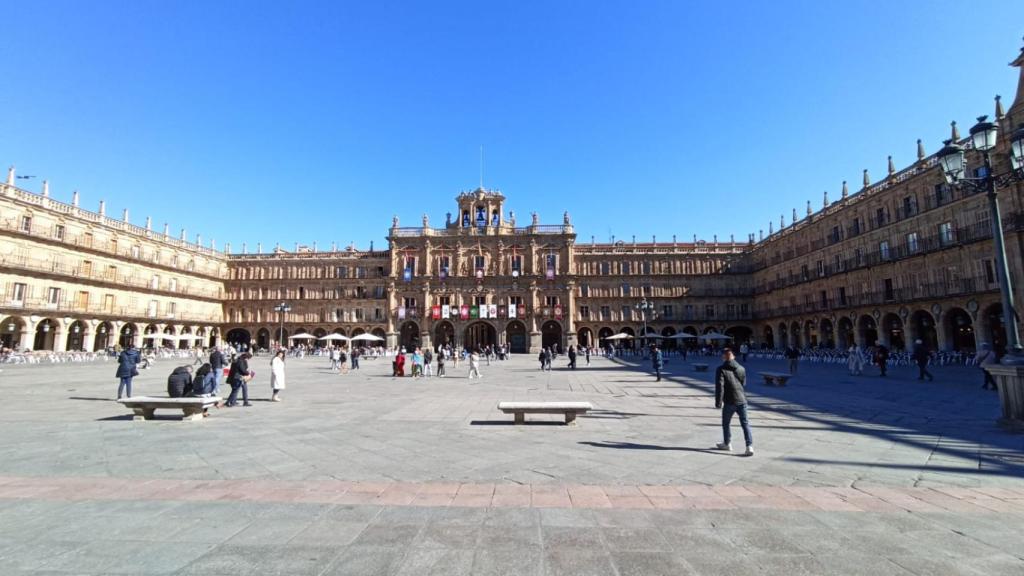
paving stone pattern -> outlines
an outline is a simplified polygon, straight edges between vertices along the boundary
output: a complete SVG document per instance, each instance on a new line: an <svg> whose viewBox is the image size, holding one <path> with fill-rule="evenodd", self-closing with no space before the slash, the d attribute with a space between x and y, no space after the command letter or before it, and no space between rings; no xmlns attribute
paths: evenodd
<svg viewBox="0 0 1024 576"><path fill-rule="evenodd" d="M484 379L470 381L462 364L447 379L392 379L389 360L365 360L361 370L338 376L322 358L289 359L289 385L281 403L269 403L269 359L257 358L253 408L220 409L202 422L183 422L173 410L139 422L115 402L114 364L3 366L0 387L5 399L0 448L0 574L25 574L361 574L1023 574L1024 563L1024 438L996 428L997 397L981 390L977 369L938 368L936 383L917 382L910 368L897 368L889 378L848 376L841 367L805 364L786 388L769 388L753 380L758 370L781 370L782 362L749 362L756 456L741 457L742 435L734 422L732 454L711 449L720 439L719 413L713 408L711 373L696 373L676 356L669 359L669 377L658 383L637 360L593 358L591 366L543 372L526 356L482 366ZM531 415L525 427L495 409L500 400L590 401L597 409L573 426L560 425L561 416ZM161 395L174 362L164 361L136 379L136 394Z"/></svg>

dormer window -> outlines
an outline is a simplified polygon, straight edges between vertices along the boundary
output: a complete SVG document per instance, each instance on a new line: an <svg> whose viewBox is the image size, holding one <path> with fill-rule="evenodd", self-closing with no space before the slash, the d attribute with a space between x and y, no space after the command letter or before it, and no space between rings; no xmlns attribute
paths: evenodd
<svg viewBox="0 0 1024 576"><path fill-rule="evenodd" d="M482 227L486 225L487 221L486 213L486 209L482 206L478 206L476 209L476 224L478 227Z"/></svg>
<svg viewBox="0 0 1024 576"><path fill-rule="evenodd" d="M469 214L469 210L463 210L462 213L462 220L461 222L463 227L467 227L470 225Z"/></svg>

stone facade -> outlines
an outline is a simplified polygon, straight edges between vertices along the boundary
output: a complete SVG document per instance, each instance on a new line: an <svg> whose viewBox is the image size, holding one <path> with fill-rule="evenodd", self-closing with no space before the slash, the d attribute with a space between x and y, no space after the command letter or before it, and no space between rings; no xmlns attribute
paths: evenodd
<svg viewBox="0 0 1024 576"><path fill-rule="evenodd" d="M879 342L900 350L919 338L938 350L974 350L980 342L1004 344L1003 317L994 258L992 215L987 196L945 184L935 157L926 155L919 141L916 162L897 171L890 156L888 176L872 185L866 170L861 189L850 195L845 182L839 198L799 217L743 242L725 241L579 243L568 212L559 224L543 224L534 212L526 225L518 224L502 193L482 188L460 194L443 227L430 227L428 214L419 226L402 227L395 216L383 251L297 249L229 255L160 233L103 215L55 200L14 187L13 170L0 190L0 283L0 336L5 344L48 349L93 349L130 339L140 345L146 333L203 334L203 342L214 342L222 332L228 340L266 348L301 331L314 335L374 333L391 345L415 346L508 344L513 352L535 352L543 346L596 345L613 333L672 335L720 332L758 346L869 346ZM1020 182L999 188L1010 273L1018 302L1024 285L1024 201ZM996 115L1001 140L994 154L996 173L1008 173L1008 137L1024 119L1024 76L1014 102L1005 113L997 99ZM968 151L968 164L977 171L978 154ZM282 302L291 308L285 314L274 309Z"/></svg>

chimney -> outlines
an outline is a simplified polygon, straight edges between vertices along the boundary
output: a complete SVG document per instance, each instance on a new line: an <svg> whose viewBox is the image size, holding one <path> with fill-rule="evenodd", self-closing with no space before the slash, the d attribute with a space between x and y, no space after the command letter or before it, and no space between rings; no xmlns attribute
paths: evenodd
<svg viewBox="0 0 1024 576"><path fill-rule="evenodd" d="M105 201L101 200L99 203L99 212L98 210L99 215L104 216L105 214Z"/></svg>
<svg viewBox="0 0 1024 576"><path fill-rule="evenodd" d="M42 190L41 194L44 198L49 196L49 188L48 181L44 180L42 184Z"/></svg>
<svg viewBox="0 0 1024 576"><path fill-rule="evenodd" d="M78 207L79 203L79 193L76 189L73 193L72 198L72 206L77 207Z"/></svg>
<svg viewBox="0 0 1024 576"><path fill-rule="evenodd" d="M122 220L127 223L129 220L129 211L127 208L123 209Z"/></svg>

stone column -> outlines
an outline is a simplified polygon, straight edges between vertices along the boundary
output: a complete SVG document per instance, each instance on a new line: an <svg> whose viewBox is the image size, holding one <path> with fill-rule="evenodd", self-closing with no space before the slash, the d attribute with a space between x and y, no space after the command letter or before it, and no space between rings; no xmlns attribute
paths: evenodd
<svg viewBox="0 0 1024 576"><path fill-rule="evenodd" d="M568 346L575 346L577 342L576 328L574 315L575 311L575 288L576 286L574 281L569 281L567 285L566 303L563 307L563 313L566 341L565 346L567 351Z"/></svg>
<svg viewBox="0 0 1024 576"><path fill-rule="evenodd" d="M421 348L425 349L432 348L431 334L430 327L432 327L433 322L431 314L431 294L429 281L425 281L423 285L423 313L420 324L420 340Z"/></svg>
<svg viewBox="0 0 1024 576"><path fill-rule="evenodd" d="M20 317L23 326L25 327L20 334L20 342L18 346L21 349L31 349L34 342L35 330L34 324L29 317Z"/></svg>
<svg viewBox="0 0 1024 576"><path fill-rule="evenodd" d="M390 348L396 347L398 342L398 335L395 328L395 315L397 308L397 299L395 283L393 281L388 284L387 291L387 309L385 310L387 326L386 329L386 346Z"/></svg>
<svg viewBox="0 0 1024 576"><path fill-rule="evenodd" d="M53 352L61 352L66 351L68 328L64 326L63 321L57 321L56 326L53 327L54 334L53 335Z"/></svg>
<svg viewBox="0 0 1024 576"><path fill-rule="evenodd" d="M1024 430L1024 366L1008 366L999 364L986 368L996 381L1003 415L996 421L1002 426L1014 430Z"/></svg>

